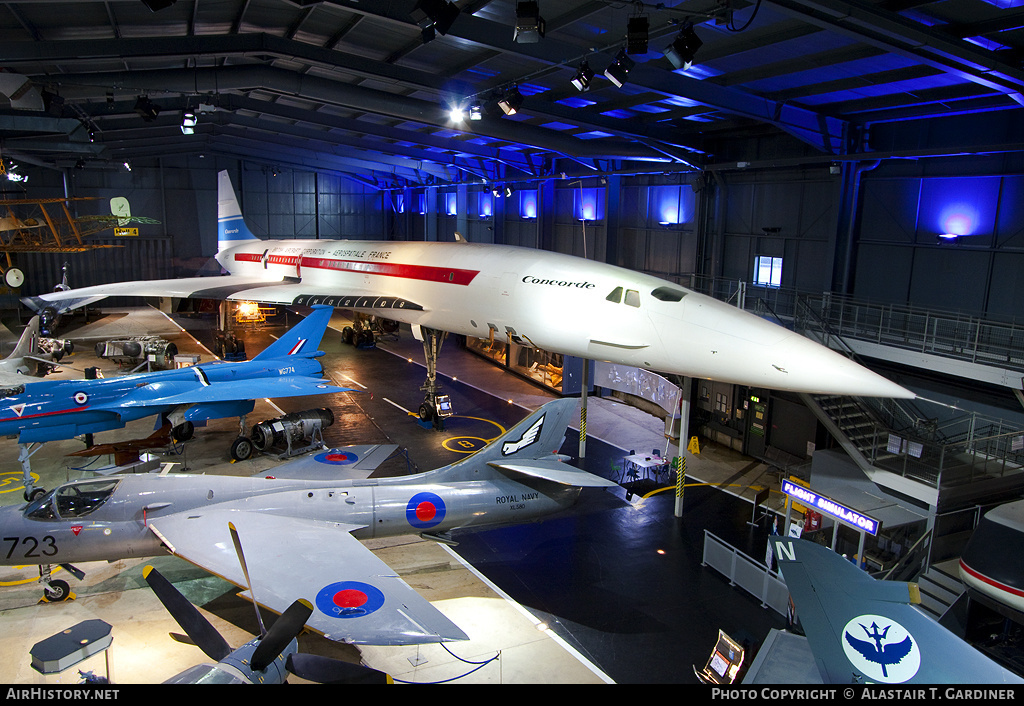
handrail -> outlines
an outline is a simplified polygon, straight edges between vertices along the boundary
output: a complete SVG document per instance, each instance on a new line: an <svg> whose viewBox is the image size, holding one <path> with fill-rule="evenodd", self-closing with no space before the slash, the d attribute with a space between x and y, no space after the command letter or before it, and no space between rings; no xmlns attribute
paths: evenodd
<svg viewBox="0 0 1024 706"><path fill-rule="evenodd" d="M907 564L909 559L915 555L919 545L927 539L929 542L933 530L930 527L922 536L918 538L908 551L882 576L882 580L888 580L893 573L899 568ZM926 552L925 557L925 563L924 568L927 569L928 563L928 556Z"/></svg>

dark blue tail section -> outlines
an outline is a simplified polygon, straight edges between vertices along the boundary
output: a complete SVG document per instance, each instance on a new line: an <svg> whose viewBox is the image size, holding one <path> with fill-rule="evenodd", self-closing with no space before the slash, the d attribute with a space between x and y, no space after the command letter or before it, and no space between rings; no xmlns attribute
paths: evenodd
<svg viewBox="0 0 1024 706"><path fill-rule="evenodd" d="M319 305L312 307L313 311L301 322L293 327L284 335L256 356L252 360L263 360L273 358L284 358L290 356L297 356L310 357L319 353L319 347L333 311L333 307Z"/></svg>

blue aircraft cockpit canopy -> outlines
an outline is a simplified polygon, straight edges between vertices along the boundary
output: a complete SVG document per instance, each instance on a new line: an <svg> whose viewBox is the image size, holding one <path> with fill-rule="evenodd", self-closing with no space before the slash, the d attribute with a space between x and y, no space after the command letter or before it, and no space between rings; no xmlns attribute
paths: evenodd
<svg viewBox="0 0 1024 706"><path fill-rule="evenodd" d="M63 484L28 505L25 510L25 517L43 520L79 518L90 514L108 500L120 482L120 479L103 478L78 481Z"/></svg>

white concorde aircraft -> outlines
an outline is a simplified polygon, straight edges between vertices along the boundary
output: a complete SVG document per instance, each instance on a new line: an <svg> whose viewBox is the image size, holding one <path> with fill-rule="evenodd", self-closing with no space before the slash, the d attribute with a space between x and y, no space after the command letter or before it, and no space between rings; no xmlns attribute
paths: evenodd
<svg viewBox="0 0 1024 706"><path fill-rule="evenodd" d="M218 260L228 276L112 283L50 293L24 300L32 308L58 307L62 312L111 296L150 296L238 300L283 305L325 304L411 324L416 338L423 340L428 366L427 403L433 406L432 384L440 342L446 333L516 342L559 353L681 375L778 390L891 398L914 398L915 394L849 359L801 335L728 304L655 277L569 255L515 246L453 242L322 240L260 240L246 226L227 171L219 173Z"/></svg>

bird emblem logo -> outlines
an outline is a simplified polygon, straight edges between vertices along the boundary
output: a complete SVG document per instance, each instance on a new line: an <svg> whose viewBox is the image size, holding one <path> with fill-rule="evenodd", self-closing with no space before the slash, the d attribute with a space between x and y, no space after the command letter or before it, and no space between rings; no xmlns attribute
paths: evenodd
<svg viewBox="0 0 1024 706"><path fill-rule="evenodd" d="M903 683L912 678L920 667L920 650L915 640L905 628L897 622L878 615L863 615L850 620L843 631L843 647L848 659L857 669L873 680L885 683Z"/></svg>

